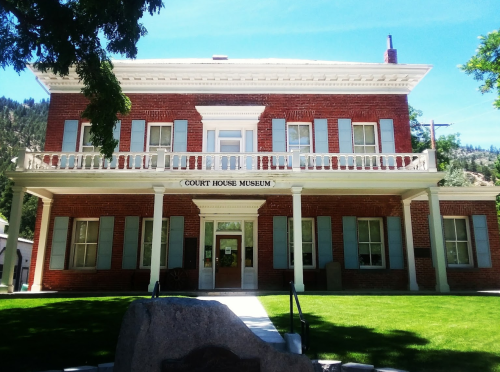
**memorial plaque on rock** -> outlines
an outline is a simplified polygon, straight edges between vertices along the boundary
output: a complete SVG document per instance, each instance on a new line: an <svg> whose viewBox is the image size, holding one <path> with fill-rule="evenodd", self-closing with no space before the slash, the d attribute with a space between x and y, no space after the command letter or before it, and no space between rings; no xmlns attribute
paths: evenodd
<svg viewBox="0 0 500 372"><path fill-rule="evenodd" d="M260 372L260 360L257 358L241 358L227 348L215 346L206 346L194 350L181 359L167 359L162 362L162 372Z"/></svg>

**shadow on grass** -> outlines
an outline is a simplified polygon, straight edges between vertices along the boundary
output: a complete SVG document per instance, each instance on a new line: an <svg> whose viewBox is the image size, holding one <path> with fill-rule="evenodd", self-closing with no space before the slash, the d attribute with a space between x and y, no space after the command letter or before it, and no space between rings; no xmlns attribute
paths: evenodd
<svg viewBox="0 0 500 372"><path fill-rule="evenodd" d="M430 341L412 332L394 330L387 333L378 333L373 329L362 326L342 326L330 323L319 317L308 314L304 316L310 325L310 347L306 354L312 359L327 359L340 360L345 363L354 362L372 364L378 367L390 367L415 372L457 372L466 371L489 372L500 371L500 354L495 354L484 352L464 352L442 349L438 350L426 348ZM290 322L289 314L281 314L270 319L281 333L289 332ZM300 333L300 324L298 318L294 324L295 332Z"/></svg>
<svg viewBox="0 0 500 372"><path fill-rule="evenodd" d="M42 371L52 369L60 369L80 365L94 365L114 361L115 350L122 319L130 303L140 297L90 300L69 300L63 302L49 303L38 307L5 309L0 312L0 327L3 335L0 342L0 370L13 372Z"/></svg>

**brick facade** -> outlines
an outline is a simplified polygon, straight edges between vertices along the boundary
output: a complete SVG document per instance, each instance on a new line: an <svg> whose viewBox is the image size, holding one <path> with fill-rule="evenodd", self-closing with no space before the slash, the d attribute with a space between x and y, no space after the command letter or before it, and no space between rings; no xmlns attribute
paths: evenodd
<svg viewBox="0 0 500 372"><path fill-rule="evenodd" d="M113 290L144 290L149 283L150 269L122 270L122 258L125 216L138 215L141 219L153 217L153 195L56 195L51 213L43 280L43 289L50 290L108 291ZM334 261L340 262L343 268L344 258L342 216L371 217L383 217L386 268L373 270L342 270L343 289L379 289L404 290L408 288L408 280L406 256L406 247L404 247L405 269L395 270L389 268L386 216L400 216L403 222L402 200L397 196L302 196L302 217L331 216L332 225L332 241ZM102 216L115 216L111 270L69 270L70 245L74 218L98 218ZM474 213L487 215L493 267L489 269L448 269L448 280L452 290L465 289L494 288L500 286L500 243L495 213L494 202L456 202L442 201L441 214L471 217ZM243 199L265 199L265 204L259 209L258 226L258 289L284 289L287 282L293 278L293 270L278 270L273 268L273 216L292 217L292 196L266 196L260 197L248 195L236 197ZM164 195L163 217L185 216L184 238L199 238L200 224L199 210L192 201L195 195ZM67 242L65 270L50 270L49 265L55 216L69 216L70 220ZM411 206L414 241L415 248L429 248L428 202L414 201ZM417 281L421 289L434 289L435 275L430 258L416 258ZM307 289L326 289L326 275L324 270L314 269L304 269L304 281ZM187 289L198 289L198 262L196 270L187 270ZM42 207L39 203L33 257L37 256L38 238ZM472 221L470 219L472 248L474 256L476 251L474 240ZM36 260L32 259L29 282L32 283ZM235 197L213 196L203 196L204 199L235 199ZM168 270L161 270L160 279L165 283L168 278ZM315 231L317 242L317 227Z"/></svg>
<svg viewBox="0 0 500 372"><path fill-rule="evenodd" d="M132 120L146 120L147 123L188 120L187 152L202 152L203 124L195 106L266 106L257 125L257 151L272 152L272 119L283 118L288 122L313 122L312 143L314 147L314 119L327 119L329 153L339 153L338 119L348 118L355 122L373 122L380 123L380 119L393 119L395 151L401 153L412 153L406 95L377 94L370 95L284 94L127 94L133 103L130 115L121 118L120 151L130 151ZM140 249L138 253L136 269L122 270L125 216L139 216L141 227L143 218L153 218L154 206L154 194L120 195L72 195L56 194L54 199L50 217L43 280L43 290L89 290L98 291L121 290L146 290L150 280L150 269L139 269ZM409 283L403 212L401 197L396 195L316 196L302 195L302 214L303 218L331 217L333 260L341 263L343 289L378 289L403 290L408 288ZM500 286L500 243L494 201L441 201L441 214L447 216L465 216L469 218L473 257L476 251L471 215L487 215L493 268L487 268L447 269L448 280L452 290L465 289L494 288ZM264 199L265 203L258 212L258 289L284 289L287 282L293 278L293 269L273 269L273 216L293 217L292 195L250 195L203 195L203 199ZM98 218L104 216L115 216L111 265L110 270L69 270L73 222L75 218ZM382 218L383 223L386 269L344 269L344 242L342 220L344 216ZM52 93L50 102L45 151L61 151L65 120L80 120L76 144L80 143L81 124L88 121L79 118L87 103L80 94ZM413 201L411 205L414 245L419 254L415 259L417 279L420 288L433 290L435 285L435 273L430 256L425 250L430 248L429 226L427 218L429 211L427 201ZM184 238L200 238L200 212L192 200L198 196L166 194L164 198L163 217L184 216ZM49 264L51 253L54 217L70 216L64 270L49 270ZM389 263L387 220L389 216L401 218L404 264L404 269L391 269ZM326 276L325 269L304 269L304 282L307 289L326 289ZM29 284L33 284L43 204L39 201ZM197 289L199 277L199 247L198 243L196 269L187 270L187 289ZM165 284L168 279L168 270L161 270L160 279ZM144 138L144 149L146 149L147 129ZM314 233L317 241L317 224Z"/></svg>
<svg viewBox="0 0 500 372"><path fill-rule="evenodd" d="M121 119L120 151L130 151L130 141L131 121L138 119L148 122L172 122L179 119L188 120L188 152L202 152L203 126L200 115L196 110L195 106L225 105L230 106L244 105L267 106L259 121L258 130L258 151L265 152L272 151L272 118L284 118L288 121L311 122L316 118L328 119L329 153L338 153L338 118L349 118L354 122L378 122L382 119L394 119L395 152L412 153L411 144L407 100L407 95L295 95L273 94L245 95L197 94L129 94L132 104L131 114ZM80 124L89 121L79 118L86 105L84 97L77 94L52 94L49 111L45 151L61 151L64 120L80 120ZM76 144L80 143L80 129Z"/></svg>

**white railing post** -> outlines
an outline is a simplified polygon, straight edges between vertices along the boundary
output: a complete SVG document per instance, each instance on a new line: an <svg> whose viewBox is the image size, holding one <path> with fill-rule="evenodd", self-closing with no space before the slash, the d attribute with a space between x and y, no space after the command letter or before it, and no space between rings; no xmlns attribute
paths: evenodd
<svg viewBox="0 0 500 372"><path fill-rule="evenodd" d="M24 171L24 170L29 168L27 162L26 149L20 149L18 153L18 156L16 164L16 171Z"/></svg>
<svg viewBox="0 0 500 372"><path fill-rule="evenodd" d="M163 148L158 148L157 151L157 162L156 171L164 171L165 169L165 149Z"/></svg>
<svg viewBox="0 0 500 372"><path fill-rule="evenodd" d="M296 150L292 150L292 167L293 171L300 171L300 151Z"/></svg>
<svg viewBox="0 0 500 372"><path fill-rule="evenodd" d="M426 156L426 165L427 171L432 172L437 172L437 165L436 150L432 149L428 149L423 151L423 152Z"/></svg>

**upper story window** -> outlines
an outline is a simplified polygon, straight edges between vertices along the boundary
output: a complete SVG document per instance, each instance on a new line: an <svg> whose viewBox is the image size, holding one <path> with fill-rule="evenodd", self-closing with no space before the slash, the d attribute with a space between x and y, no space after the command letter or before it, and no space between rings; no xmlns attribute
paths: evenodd
<svg viewBox="0 0 500 372"><path fill-rule="evenodd" d="M89 152L91 153L96 152L100 152L100 147L96 147L92 145L91 140L91 133L90 135L91 123L83 123L81 127L80 144L80 152L84 153ZM95 155L94 157L90 156L82 155L83 159L80 159L79 166L87 168L90 168L93 160L93 167L98 169L99 165L100 157Z"/></svg>
<svg viewBox="0 0 500 372"><path fill-rule="evenodd" d="M312 153L312 136L311 123L303 123L291 122L286 124L288 128L287 133L287 151L292 152L293 150L297 150L302 153ZM300 164L301 166L305 166L305 157L301 157ZM291 164L291 158L288 163Z"/></svg>
<svg viewBox="0 0 500 372"><path fill-rule="evenodd" d="M353 147L354 153L378 153L378 149L377 128L376 123L353 123L352 133L353 137ZM364 159L365 166L376 165L376 157L367 157L361 158L363 157L356 157L356 166L362 166Z"/></svg>
<svg viewBox="0 0 500 372"><path fill-rule="evenodd" d="M445 242L447 262L448 266L472 266L472 256L470 240L469 226L467 217L443 217L444 236Z"/></svg>
<svg viewBox="0 0 500 372"><path fill-rule="evenodd" d="M382 222L382 218L360 218L357 220L358 234L358 240L359 262L360 268L384 268L385 264Z"/></svg>
<svg viewBox="0 0 500 372"><path fill-rule="evenodd" d="M73 240L71 248L70 268L95 268L97 260L98 237L99 227L99 219L76 219L73 228Z"/></svg>
<svg viewBox="0 0 500 372"><path fill-rule="evenodd" d="M147 152L157 152L159 148L165 149L165 152L172 152L172 123L150 123L149 128L147 142ZM151 164L153 168L157 166L157 155L153 155L152 158L152 164ZM168 167L170 166L170 156L165 156L165 166Z"/></svg>

